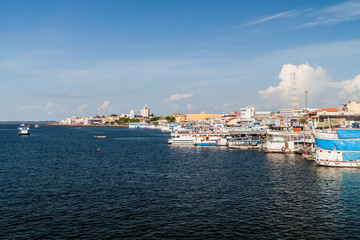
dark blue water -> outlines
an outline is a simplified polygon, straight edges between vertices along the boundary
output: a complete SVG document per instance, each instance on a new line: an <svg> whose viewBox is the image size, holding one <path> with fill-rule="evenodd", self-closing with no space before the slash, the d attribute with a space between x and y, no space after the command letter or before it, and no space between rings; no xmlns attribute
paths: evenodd
<svg viewBox="0 0 360 240"><path fill-rule="evenodd" d="M0 125L0 239L7 239L117 239L310 239L354 239L360 237L360 169L343 169L320 167L295 155L267 154L260 151L236 151L218 147L179 147L166 145L169 134L154 130L143 130L139 129L42 126L38 129L32 129L31 136L19 137L15 125ZM94 139L93 135L107 135L107 139Z"/></svg>

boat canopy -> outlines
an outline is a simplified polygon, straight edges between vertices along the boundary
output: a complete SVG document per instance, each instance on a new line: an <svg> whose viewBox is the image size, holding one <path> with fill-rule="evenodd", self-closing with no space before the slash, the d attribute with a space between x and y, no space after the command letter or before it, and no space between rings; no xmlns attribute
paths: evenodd
<svg viewBox="0 0 360 240"><path fill-rule="evenodd" d="M347 139L360 138L360 129L337 129L338 138L341 139Z"/></svg>
<svg viewBox="0 0 360 240"><path fill-rule="evenodd" d="M356 151L360 151L360 140L338 140L320 139L316 138L315 140L315 144L317 147L329 150L335 150L333 149L339 150Z"/></svg>
<svg viewBox="0 0 360 240"><path fill-rule="evenodd" d="M343 152L343 161L352 161L359 160L360 158L360 152Z"/></svg>

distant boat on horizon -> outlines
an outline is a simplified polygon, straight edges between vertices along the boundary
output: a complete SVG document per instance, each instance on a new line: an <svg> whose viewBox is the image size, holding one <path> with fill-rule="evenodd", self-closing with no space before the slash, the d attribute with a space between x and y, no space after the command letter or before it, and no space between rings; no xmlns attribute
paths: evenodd
<svg viewBox="0 0 360 240"><path fill-rule="evenodd" d="M30 135L30 131L28 130L30 130L29 125L27 126L24 125L24 123L22 124L18 127L19 132L18 133L19 136L23 136Z"/></svg>
<svg viewBox="0 0 360 240"><path fill-rule="evenodd" d="M94 136L94 138L106 138L108 136Z"/></svg>

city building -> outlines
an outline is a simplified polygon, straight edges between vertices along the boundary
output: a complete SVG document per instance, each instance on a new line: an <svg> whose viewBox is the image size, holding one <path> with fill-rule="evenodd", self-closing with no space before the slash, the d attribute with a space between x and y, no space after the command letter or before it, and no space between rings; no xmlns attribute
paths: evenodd
<svg viewBox="0 0 360 240"><path fill-rule="evenodd" d="M345 109L350 112L352 112L356 114L360 114L360 103L355 101L349 101L348 103L344 104Z"/></svg>
<svg viewBox="0 0 360 240"><path fill-rule="evenodd" d="M150 116L150 111L147 107L143 107L145 108L141 109L141 116L147 118Z"/></svg>
<svg viewBox="0 0 360 240"><path fill-rule="evenodd" d="M135 114L134 110L131 110L129 116L130 119L134 119L135 118Z"/></svg>
<svg viewBox="0 0 360 240"><path fill-rule="evenodd" d="M240 114L242 119L250 119L254 118L255 114L255 108L251 106L248 106L244 108L240 108Z"/></svg>
<svg viewBox="0 0 360 240"><path fill-rule="evenodd" d="M186 120L189 121L202 121L209 120L215 118L220 118L224 115L222 114L207 114L204 112L199 113L201 114L186 114Z"/></svg>

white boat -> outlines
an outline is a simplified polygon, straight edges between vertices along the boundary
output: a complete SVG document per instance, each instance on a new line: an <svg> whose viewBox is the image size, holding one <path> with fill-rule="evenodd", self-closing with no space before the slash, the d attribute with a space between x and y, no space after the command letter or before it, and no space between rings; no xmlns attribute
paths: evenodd
<svg viewBox="0 0 360 240"><path fill-rule="evenodd" d="M260 149L262 146L262 140L254 140L248 137L244 137L246 138L236 138L228 140L228 148L245 150L256 149Z"/></svg>
<svg viewBox="0 0 360 240"><path fill-rule="evenodd" d="M18 128L19 132L18 133L19 136L30 135L30 130L29 132L30 128L29 127L24 125L25 124L21 124Z"/></svg>
<svg viewBox="0 0 360 240"><path fill-rule="evenodd" d="M266 141L264 145L264 151L268 153L292 153L298 150L304 146L304 132L292 132L276 131L266 132ZM313 139L310 131L306 132L305 133L305 143L311 144L313 141Z"/></svg>
<svg viewBox="0 0 360 240"><path fill-rule="evenodd" d="M94 136L94 138L106 138L108 136Z"/></svg>
<svg viewBox="0 0 360 240"><path fill-rule="evenodd" d="M169 139L168 138L168 143L171 144L191 145L193 145L195 140L195 135L191 133L171 133L172 137Z"/></svg>
<svg viewBox="0 0 360 240"><path fill-rule="evenodd" d="M175 132L171 132L171 137L168 141L169 144L190 144L198 146L226 146L227 142L226 138L230 135L229 134L228 132L224 133L196 132L188 132L190 133L182 132L183 133Z"/></svg>
<svg viewBox="0 0 360 240"><path fill-rule="evenodd" d="M197 146L226 146L227 144L227 140L225 136L208 134L210 135L196 136L195 138L194 145Z"/></svg>
<svg viewBox="0 0 360 240"><path fill-rule="evenodd" d="M321 132L315 132L315 160L317 164L322 166L341 167L360 167L360 129L336 129L335 131Z"/></svg>

